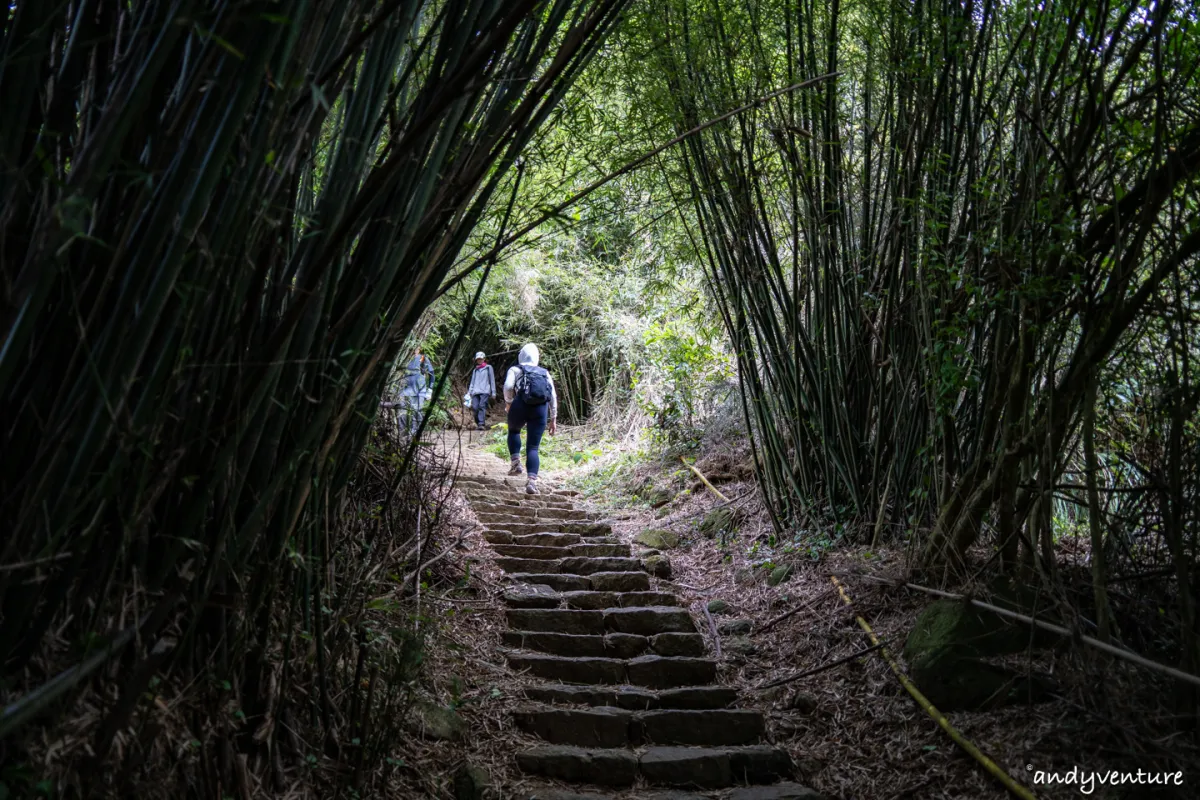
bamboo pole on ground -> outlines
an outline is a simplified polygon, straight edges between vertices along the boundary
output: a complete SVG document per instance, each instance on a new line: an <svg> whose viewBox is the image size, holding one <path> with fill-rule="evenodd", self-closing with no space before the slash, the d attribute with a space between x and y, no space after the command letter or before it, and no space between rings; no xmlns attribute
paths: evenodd
<svg viewBox="0 0 1200 800"><path fill-rule="evenodd" d="M1000 767L950 724L943 714L927 699L902 671L886 647L880 646L879 652L904 687L919 705L929 714L957 745L978 761L984 768L1001 782L1012 794L1025 800L1034 800L1035 796L1027 789L1019 784ZM868 623L861 616L856 614L856 620L874 645L881 644ZM853 608L853 604L843 585L834 575L829 578L837 588L839 594L846 605Z"/></svg>

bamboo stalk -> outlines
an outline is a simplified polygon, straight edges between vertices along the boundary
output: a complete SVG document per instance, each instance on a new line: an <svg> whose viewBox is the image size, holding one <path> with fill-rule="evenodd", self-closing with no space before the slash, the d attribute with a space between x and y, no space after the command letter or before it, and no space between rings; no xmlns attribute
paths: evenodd
<svg viewBox="0 0 1200 800"><path fill-rule="evenodd" d="M1000 767L953 727L945 717L919 690L907 677L886 648L877 637L866 620L856 614L856 620L873 644L879 645L880 654L904 687L923 710L927 712L950 737L957 744L1003 784L1008 791L1024 800L1034 800L1035 796L1027 789L1019 784ZM853 608L853 604L844 587L835 575L830 578L846 606Z"/></svg>
<svg viewBox="0 0 1200 800"><path fill-rule="evenodd" d="M704 475L695 467L687 462L680 456L681 462L691 470L703 483L706 487L725 503L729 503L731 501L712 485Z"/></svg>

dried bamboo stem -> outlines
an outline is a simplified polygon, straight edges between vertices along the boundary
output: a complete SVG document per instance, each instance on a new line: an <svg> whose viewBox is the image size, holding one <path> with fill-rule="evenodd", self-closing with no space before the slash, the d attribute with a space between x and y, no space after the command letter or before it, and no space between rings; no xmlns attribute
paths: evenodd
<svg viewBox="0 0 1200 800"><path fill-rule="evenodd" d="M953 727L945 717L919 690L905 675L889 652L878 639L868 623L860 616L856 614L856 621L874 644L880 644L880 653L903 686L916 701L960 747L974 758L1006 787L1012 794L1025 800L1034 800L1035 796L1027 789L1019 784L1000 767ZM834 575L830 577L845 604L852 608L853 604L844 587Z"/></svg>

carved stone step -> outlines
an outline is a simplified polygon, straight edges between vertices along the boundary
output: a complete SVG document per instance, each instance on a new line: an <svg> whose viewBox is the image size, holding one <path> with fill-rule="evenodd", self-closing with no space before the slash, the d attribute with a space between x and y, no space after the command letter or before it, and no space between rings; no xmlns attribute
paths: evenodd
<svg viewBox="0 0 1200 800"><path fill-rule="evenodd" d="M712 683L716 678L716 663L710 659L646 655L626 660L603 657L567 657L524 651L510 651L507 655L508 666L517 671L527 671L530 676L557 682L581 684L628 684L654 689L668 689L686 686L700 686Z"/></svg>
<svg viewBox="0 0 1200 800"><path fill-rule="evenodd" d="M650 747L640 757L625 749L592 749L547 744L517 753L518 767L527 773L574 783L588 783L602 786L625 787L633 784L639 775L652 785L701 788L722 788L737 785L770 783L791 773L791 763L786 753L769 746L723 747L719 748Z"/></svg>
<svg viewBox="0 0 1200 800"><path fill-rule="evenodd" d="M766 728L760 712L741 710L679 711L634 711L610 707L579 709L530 707L516 710L512 716L517 727L550 743L592 748L638 747L644 744L673 744L715 746L747 745L758 742Z"/></svg>
<svg viewBox="0 0 1200 800"><path fill-rule="evenodd" d="M676 709L687 710L705 710L726 708L737 700L737 690L723 686L700 686L654 691L632 686L575 685L550 683L527 686L523 691L524 696L531 701L563 705L596 706L609 706L632 710Z"/></svg>
<svg viewBox="0 0 1200 800"><path fill-rule="evenodd" d="M588 591L615 592L642 592L649 589L650 581L648 574L643 572L616 572L614 573L598 573L588 576L557 574L508 573L507 577L515 583L532 584L543 584L561 592Z"/></svg>
<svg viewBox="0 0 1200 800"><path fill-rule="evenodd" d="M649 637L623 633L609 633L603 636L509 630L502 634L502 643L508 647L564 656L599 656L611 658L631 659L649 652L664 656L702 656L705 652L705 642L699 634L667 633Z"/></svg>
<svg viewBox="0 0 1200 800"><path fill-rule="evenodd" d="M766 745L755 745L743 747L707 748L693 747L650 747L639 758L639 772L650 784L694 788L720 788L738 784L766 784L788 777L792 770L790 759L784 751Z"/></svg>

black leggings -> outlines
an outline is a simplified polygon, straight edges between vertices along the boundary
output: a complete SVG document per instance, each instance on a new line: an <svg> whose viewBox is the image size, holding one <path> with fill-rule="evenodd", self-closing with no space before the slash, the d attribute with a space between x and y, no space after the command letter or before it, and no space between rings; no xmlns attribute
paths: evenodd
<svg viewBox="0 0 1200 800"><path fill-rule="evenodd" d="M511 405L507 414L508 434L508 446L510 457L519 455L521 447L521 430L524 426L527 430L526 459L527 473L531 476L537 476L540 464L538 454L539 445L548 423L548 404L530 406L525 404L518 394Z"/></svg>

